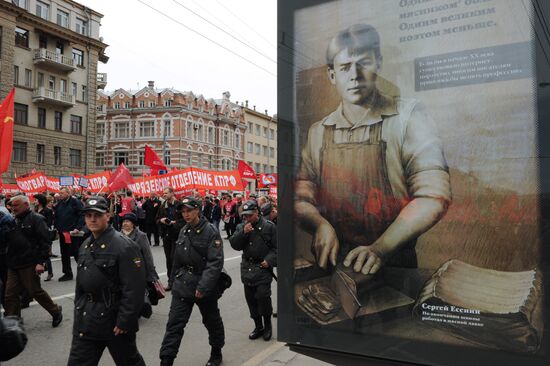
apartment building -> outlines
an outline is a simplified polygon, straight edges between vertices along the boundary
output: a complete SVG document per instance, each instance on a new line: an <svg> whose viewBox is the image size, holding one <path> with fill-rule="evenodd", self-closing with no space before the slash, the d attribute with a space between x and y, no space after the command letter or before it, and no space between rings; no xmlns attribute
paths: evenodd
<svg viewBox="0 0 550 366"><path fill-rule="evenodd" d="M98 89L106 86L106 75L97 73L98 62L107 62L108 58L104 52L107 46L99 35L100 22L103 15L74 1L68 0L1 0L0 5L0 35L1 39L0 58L0 97L4 98L11 88L15 86L14 135L12 161L9 172L3 176L6 182L14 182L14 174L21 175L34 170L44 172L48 175L57 176L71 173L86 174L94 171L95 147L96 94Z"/></svg>
<svg viewBox="0 0 550 366"><path fill-rule="evenodd" d="M150 171L144 164L144 150L146 145L152 147L170 169L175 168L180 169L192 166L210 170L230 170L236 168L238 160L243 159L245 124L242 108L230 101L230 92L224 92L222 100L207 99L190 91L183 92L170 88L156 89L153 81L149 81L147 86L137 91L120 89L108 94L99 91L97 98L96 151L96 171L114 169L123 162L135 176L140 177Z"/></svg>
<svg viewBox="0 0 550 366"><path fill-rule="evenodd" d="M256 110L255 106L249 109L247 100L244 105L244 113L247 129L244 137L245 143L245 149L244 160L255 170L257 174L262 173L277 173L277 120L276 115L270 116L267 110L262 113ZM253 185L249 184L249 188L254 189Z"/></svg>

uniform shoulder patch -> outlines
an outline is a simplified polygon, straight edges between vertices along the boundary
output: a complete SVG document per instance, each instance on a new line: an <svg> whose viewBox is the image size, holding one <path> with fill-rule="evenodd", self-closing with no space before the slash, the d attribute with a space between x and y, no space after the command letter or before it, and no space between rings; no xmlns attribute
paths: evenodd
<svg viewBox="0 0 550 366"><path fill-rule="evenodd" d="M142 265L142 261L140 257L134 257L132 260L137 268L140 268Z"/></svg>
<svg viewBox="0 0 550 366"><path fill-rule="evenodd" d="M216 248L220 248L222 244L222 241L219 239L215 239L214 242L214 247Z"/></svg>

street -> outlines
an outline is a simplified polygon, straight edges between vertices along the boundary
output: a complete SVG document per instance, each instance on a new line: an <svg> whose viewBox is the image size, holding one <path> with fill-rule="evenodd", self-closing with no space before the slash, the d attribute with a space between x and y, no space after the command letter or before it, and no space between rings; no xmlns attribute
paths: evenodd
<svg viewBox="0 0 550 366"><path fill-rule="evenodd" d="M50 315L35 302L22 311L29 342L24 352L14 359L2 364L7 366L54 365L66 365L71 345L74 304L73 306L75 281L59 282L58 278L62 275L60 258L53 258L54 278L49 282L42 282L44 288L57 303L63 307L64 320L58 328L52 328ZM274 319L274 338L268 342L261 339L250 341L247 336L253 328L253 322L250 318L244 296L244 292L240 277L240 253L232 249L227 239L224 239L225 268L234 281L232 287L226 291L220 301L220 309L225 328L225 345L223 349L224 365L254 365L261 361L268 355L282 347L276 340L276 319ZM168 317L171 295L169 291L166 298L160 301L158 306L153 306L153 314L150 319L140 319L140 329L137 335L138 347L147 365L156 365L160 364L159 351ZM175 365L205 365L210 353L207 332L202 323L200 313L195 307L186 329ZM165 285L167 279L164 253L161 247L151 247L157 271ZM99 365L110 365L114 364L106 349ZM276 282L272 284L274 309L276 312ZM53 247L53 252L59 255L59 243L55 241ZM76 275L76 264L72 259L73 271ZM42 278L47 276L43 273Z"/></svg>

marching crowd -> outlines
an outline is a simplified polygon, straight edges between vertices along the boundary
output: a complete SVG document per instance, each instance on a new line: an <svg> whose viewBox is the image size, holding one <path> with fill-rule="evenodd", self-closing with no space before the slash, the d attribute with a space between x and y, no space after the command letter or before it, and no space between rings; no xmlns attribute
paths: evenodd
<svg viewBox="0 0 550 366"><path fill-rule="evenodd" d="M6 317L21 318L21 312L34 298L52 317L52 326L57 327L63 320L62 307L54 302L41 285L41 274L46 273L44 281L55 279L51 263L52 243L58 239L63 272L58 281L75 280L71 265L71 256L76 262L75 302L72 345L68 365L97 365L106 347L117 365L145 365L135 343L139 317L151 317L153 306L171 290L170 312L159 354L162 365L172 365L177 355L186 325L194 305L198 306L209 335L211 353L207 365L221 365L225 335L217 301L233 281L223 269L223 244L220 225L232 247L242 252L241 275L245 297L255 327L248 338L270 340L272 336L271 284L277 262L277 241L276 237L277 203L274 197L250 195L247 201L239 194L223 193L221 197L193 195L178 199L171 187L164 189L162 196L134 197L130 191L122 195L82 193L78 196L66 187L54 194L0 196L0 300ZM150 247L161 245L161 238L166 261L168 280L165 287L159 280Z"/></svg>

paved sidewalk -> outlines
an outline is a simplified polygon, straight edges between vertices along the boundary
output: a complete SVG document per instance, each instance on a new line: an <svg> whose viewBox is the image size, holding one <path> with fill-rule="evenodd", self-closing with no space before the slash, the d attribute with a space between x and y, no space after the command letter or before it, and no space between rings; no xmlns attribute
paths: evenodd
<svg viewBox="0 0 550 366"><path fill-rule="evenodd" d="M290 351L288 346L278 341L277 343L244 364L242 366L279 366L283 365L294 366L329 366L332 364L325 363L315 359Z"/></svg>

